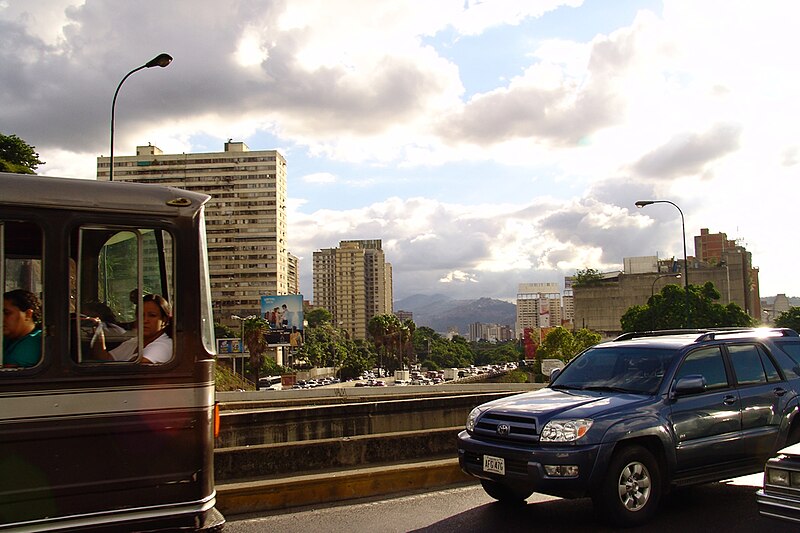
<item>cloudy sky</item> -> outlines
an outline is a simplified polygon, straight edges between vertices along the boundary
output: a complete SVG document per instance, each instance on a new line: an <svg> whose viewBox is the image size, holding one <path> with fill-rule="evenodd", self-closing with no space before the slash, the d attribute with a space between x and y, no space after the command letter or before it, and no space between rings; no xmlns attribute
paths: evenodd
<svg viewBox="0 0 800 533"><path fill-rule="evenodd" d="M108 155L110 104L115 89L123 75L163 51L175 57L169 68L144 70L126 81L116 106L115 155L133 155L136 145L152 143L168 153L222 151L225 139L244 140L251 149L280 149L288 159L289 249L301 259L301 289L310 297L312 251L336 246L341 239L381 239L394 271L395 297L440 293L456 298L493 297L513 300L519 282L559 282L580 269L620 270L624 256L682 257L680 214L667 203L636 210L636 199L661 199L676 202L685 214L688 254L694 254L693 238L703 227L741 241L760 270L761 294L800 296L796 215L800 193L800 77L798 70L800 2L753 0L183 0L0 0L0 133L20 135L41 154L40 173L94 179L97 155Z"/></svg>

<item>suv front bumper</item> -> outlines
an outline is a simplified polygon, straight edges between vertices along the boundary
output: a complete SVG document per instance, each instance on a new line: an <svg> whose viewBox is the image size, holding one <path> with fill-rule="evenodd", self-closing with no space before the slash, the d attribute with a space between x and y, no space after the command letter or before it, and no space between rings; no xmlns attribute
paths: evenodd
<svg viewBox="0 0 800 533"><path fill-rule="evenodd" d="M533 490L535 492L569 498L585 497L593 487L593 474L599 457L604 451L602 445L555 445L544 447L525 448L517 445L500 443L475 439L464 429L458 436L459 464L464 472L475 477ZM547 476L544 465L574 465L578 467L578 475L574 477ZM503 458L505 463L505 475L483 471L483 455Z"/></svg>

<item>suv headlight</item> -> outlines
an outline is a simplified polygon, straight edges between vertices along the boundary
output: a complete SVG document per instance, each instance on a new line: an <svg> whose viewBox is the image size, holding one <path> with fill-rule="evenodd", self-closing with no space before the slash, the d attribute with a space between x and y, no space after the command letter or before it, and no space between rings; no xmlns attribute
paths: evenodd
<svg viewBox="0 0 800 533"><path fill-rule="evenodd" d="M469 414L467 418L466 427L467 431L471 432L474 430L477 420L480 415L484 410L480 407L475 407Z"/></svg>
<svg viewBox="0 0 800 533"><path fill-rule="evenodd" d="M592 425L593 421L589 419L572 419L568 420L552 420L545 424L541 431L540 438L540 442L571 442L579 439L584 436Z"/></svg>

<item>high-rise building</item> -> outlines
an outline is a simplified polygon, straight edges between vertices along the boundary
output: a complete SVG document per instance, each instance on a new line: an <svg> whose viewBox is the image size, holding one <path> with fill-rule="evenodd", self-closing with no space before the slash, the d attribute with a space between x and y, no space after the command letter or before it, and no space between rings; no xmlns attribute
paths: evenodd
<svg viewBox="0 0 800 533"><path fill-rule="evenodd" d="M301 294L299 280L299 258L288 252L287 273L288 278L287 291L288 294Z"/></svg>
<svg viewBox="0 0 800 533"><path fill-rule="evenodd" d="M332 248L315 251L313 255L313 281L314 305L326 309L332 313L334 322L337 326L346 330L353 339L364 339L367 335L367 324L373 316L392 313L392 282L391 265L386 262L381 240L350 240L340 242L338 248Z"/></svg>
<svg viewBox="0 0 800 533"><path fill-rule="evenodd" d="M114 180L166 185L208 194L212 197L206 207L205 215L208 244L210 277L215 319L231 325L231 315L246 316L260 313L260 299L262 295L280 295L289 293L290 282L286 234L286 209L287 183L285 158L276 150L251 151L244 143L228 141L224 147L224 152L165 154L155 146L137 146L136 156L114 156ZM99 180L108 180L109 157L98 157L97 174Z"/></svg>
<svg viewBox="0 0 800 533"><path fill-rule="evenodd" d="M561 295L558 284L552 283L523 283L518 285L517 303L516 334L521 337L525 328L543 328L560 326L562 318Z"/></svg>

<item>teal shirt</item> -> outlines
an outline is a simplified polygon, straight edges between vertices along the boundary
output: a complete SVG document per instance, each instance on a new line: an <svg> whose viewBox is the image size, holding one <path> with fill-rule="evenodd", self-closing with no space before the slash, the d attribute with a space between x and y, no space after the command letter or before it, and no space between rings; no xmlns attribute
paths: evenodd
<svg viewBox="0 0 800 533"><path fill-rule="evenodd" d="M42 346L41 329L37 328L25 336L16 340L4 339L3 344L3 365L11 365L23 367L28 367L33 366L38 363L41 357Z"/></svg>

